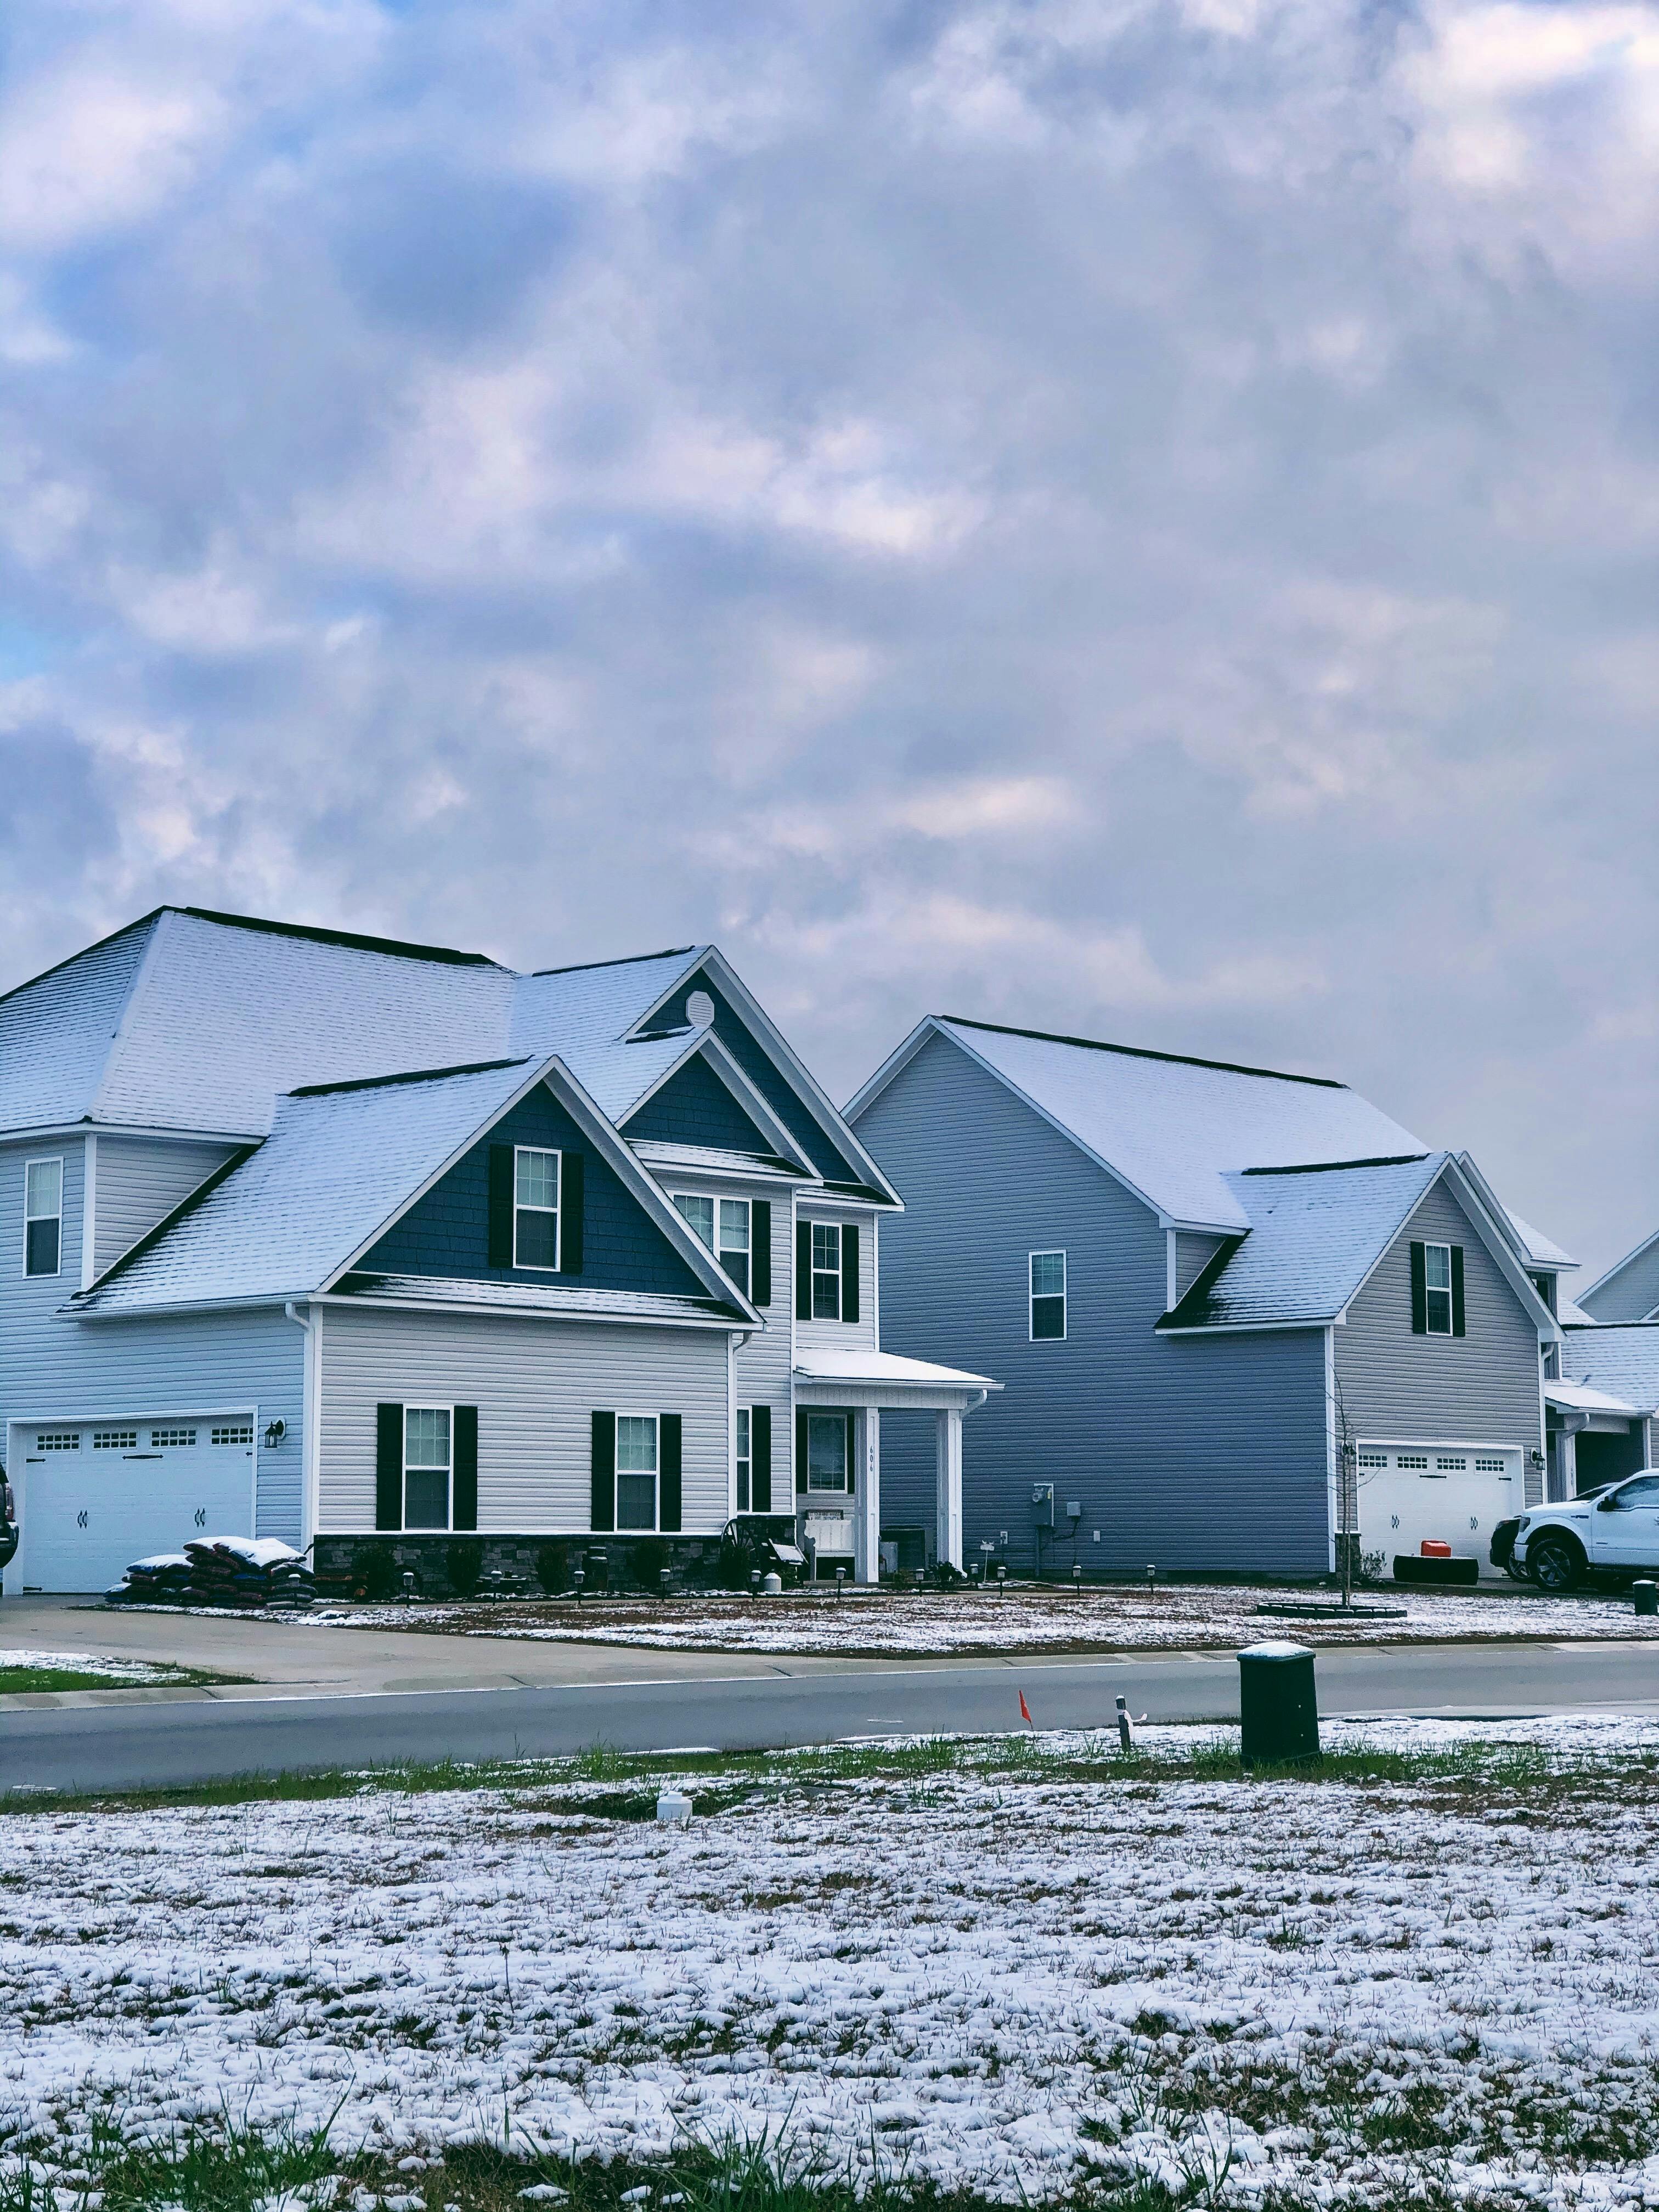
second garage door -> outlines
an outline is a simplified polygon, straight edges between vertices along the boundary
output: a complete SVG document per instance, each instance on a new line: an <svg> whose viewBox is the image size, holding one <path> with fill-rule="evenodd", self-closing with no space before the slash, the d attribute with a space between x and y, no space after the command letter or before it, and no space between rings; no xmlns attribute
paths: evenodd
<svg viewBox="0 0 1659 2212"><path fill-rule="evenodd" d="M20 1523L20 1553L8 1577L14 1588L60 1593L96 1591L111 1585L135 1558L178 1550L193 1536L254 1534L254 1423L247 1415L179 1419L64 1424L13 1429L14 1477Z"/></svg>
<svg viewBox="0 0 1659 2212"><path fill-rule="evenodd" d="M1417 1553L1425 1538L1449 1542L1454 1556L1476 1558L1486 1577L1501 1574L1489 1565L1489 1547L1497 1522L1522 1510L1522 1454L1521 1447L1365 1442L1358 1446L1358 1502L1362 1552L1382 1553L1382 1575L1390 1576L1395 1553Z"/></svg>

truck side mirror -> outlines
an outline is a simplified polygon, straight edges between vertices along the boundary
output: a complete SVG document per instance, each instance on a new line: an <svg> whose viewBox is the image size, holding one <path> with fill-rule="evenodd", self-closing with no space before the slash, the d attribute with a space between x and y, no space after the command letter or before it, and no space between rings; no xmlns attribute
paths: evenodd
<svg viewBox="0 0 1659 2212"><path fill-rule="evenodd" d="M1615 1493L1598 1501L1597 1510L1604 1513L1620 1510L1619 1496Z"/></svg>

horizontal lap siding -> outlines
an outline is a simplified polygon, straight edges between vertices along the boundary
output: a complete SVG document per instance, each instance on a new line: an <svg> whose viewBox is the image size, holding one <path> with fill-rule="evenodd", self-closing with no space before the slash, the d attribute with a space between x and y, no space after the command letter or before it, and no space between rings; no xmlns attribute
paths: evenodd
<svg viewBox="0 0 1659 2212"><path fill-rule="evenodd" d="M591 1511L591 1413L597 1407L641 1413L679 1413L683 1419L684 1530L716 1534L726 1517L728 1495L727 1338L724 1333L522 1321L513 1317L418 1315L331 1306L325 1310L322 1340L320 1528L325 1532L368 1529L374 1525L375 1408L380 1401L476 1405L478 1409L478 1527L483 1533L585 1532Z"/></svg>
<svg viewBox="0 0 1659 2212"><path fill-rule="evenodd" d="M230 1156L234 1148L222 1145L124 1138L99 1134L95 1154L94 1226L95 1271L101 1273L195 1190Z"/></svg>
<svg viewBox="0 0 1659 2212"><path fill-rule="evenodd" d="M1577 1303L1595 1319L1604 1322L1633 1322L1644 1319L1659 1305L1659 1242L1655 1242L1638 1255L1600 1289L1577 1299Z"/></svg>
<svg viewBox="0 0 1659 2212"><path fill-rule="evenodd" d="M258 1411L257 1532L297 1543L301 1535L304 1335L278 1309L92 1322L58 1311L79 1285L84 1143L78 1139L60 1146L0 1146L0 1438L8 1419L120 1419L149 1413L175 1413L203 1417L252 1406ZM54 1278L22 1276L23 1162L41 1156L64 1159L64 1213L61 1273ZM263 1443L264 1425L280 1418L288 1431L281 1444L267 1450ZM27 1481L20 1485L21 1509L27 1510Z"/></svg>
<svg viewBox="0 0 1659 2212"><path fill-rule="evenodd" d="M1451 1191L1441 1182L1430 1191L1348 1310L1346 1323L1334 1329L1335 1370L1341 1405L1353 1440L1415 1439L1501 1443L1530 1449L1540 1447L1540 1358L1536 1328ZM1459 1338L1413 1334L1409 1246L1413 1239L1460 1244L1464 1253L1466 1335Z"/></svg>
<svg viewBox="0 0 1659 2212"><path fill-rule="evenodd" d="M773 1440L774 1497L788 1504L782 1478L787 1474L788 1429L787 1418L792 1401L792 1332L793 1309L793 1263L792 1211L789 1189L773 1185L747 1185L737 1182L719 1185L720 1194L766 1200L771 1204L771 1304L762 1310L767 1326L737 1351L733 1363L737 1405L768 1404L774 1408ZM672 1171L659 1170L665 1182L673 1183ZM710 1190L714 1187L703 1182L696 1188Z"/></svg>
<svg viewBox="0 0 1659 2212"><path fill-rule="evenodd" d="M802 1222L839 1220L855 1228L859 1237L860 1318L857 1322L799 1321L794 1324L797 1351L848 1349L854 1347L878 1348L878 1221L868 1213L837 1215L823 1207L815 1207L810 1214L804 1207L799 1217ZM790 1296L793 1297L794 1258L792 1253L789 1265Z"/></svg>
<svg viewBox="0 0 1659 2212"><path fill-rule="evenodd" d="M1175 1286L1175 1299L1177 1304L1219 1249L1224 1239L1195 1232L1177 1232Z"/></svg>
<svg viewBox="0 0 1659 2212"><path fill-rule="evenodd" d="M1032 1558L1031 1484L1054 1481L1061 1534L1067 1499L1083 1505L1081 1558L1086 1568L1145 1565L1322 1573L1329 1559L1323 1339L1318 1329L1170 1341L1152 1334L1167 1295L1167 1243L1155 1215L948 1041L935 1036L859 1120L858 1133L905 1196L907 1212L883 1224L881 1323L888 1350L986 1373L1006 1385L963 1424L963 1515L969 1553L1006 1527L1016 1561ZM921 1518L934 1483L933 1432L923 1421L884 1422L884 1505ZM1028 1253L1054 1248L1068 1252L1068 1340L1033 1344L1028 1336ZM1052 1557L1070 1564L1064 1536Z"/></svg>

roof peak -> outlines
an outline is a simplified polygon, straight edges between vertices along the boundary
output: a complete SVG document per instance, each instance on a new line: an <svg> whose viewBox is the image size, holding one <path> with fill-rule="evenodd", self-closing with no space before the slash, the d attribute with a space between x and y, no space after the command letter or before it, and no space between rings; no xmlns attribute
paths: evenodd
<svg viewBox="0 0 1659 2212"><path fill-rule="evenodd" d="M156 911L179 913L219 926L367 951L394 957L412 958L452 965L480 966L500 969L501 964L486 955L316 926L297 924L188 906L167 906Z"/></svg>
<svg viewBox="0 0 1659 2212"><path fill-rule="evenodd" d="M1243 1175L1257 1176L1327 1173L1419 1164L1432 1157L1427 1152L1335 1161L1250 1167L1237 1171Z"/></svg>
<svg viewBox="0 0 1659 2212"><path fill-rule="evenodd" d="M1342 1091L1350 1087L1337 1080L1145 1048L1136 1048L1091 1038L945 1014L934 1018L967 1028L1147 1060L1195 1066L1267 1079Z"/></svg>
<svg viewBox="0 0 1659 2212"><path fill-rule="evenodd" d="M329 1083L297 1086L283 1095L293 1097L311 1097L379 1088L426 1083L532 1064L531 1055L500 1058L428 1069L398 1072L385 1075L343 1079Z"/></svg>
<svg viewBox="0 0 1659 2212"><path fill-rule="evenodd" d="M687 957L705 948L692 945L666 948L641 955L617 956L606 959L543 969L527 972L537 976L547 976L580 973L615 965L643 964L647 962L671 957Z"/></svg>

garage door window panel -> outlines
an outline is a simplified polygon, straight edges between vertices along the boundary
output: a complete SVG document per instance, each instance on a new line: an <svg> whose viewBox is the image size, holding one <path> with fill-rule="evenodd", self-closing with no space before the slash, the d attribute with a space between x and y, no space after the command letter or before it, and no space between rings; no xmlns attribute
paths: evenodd
<svg viewBox="0 0 1659 2212"><path fill-rule="evenodd" d="M404 1406L404 1526L410 1529L447 1529L450 1524L450 1498L452 1464L452 1409Z"/></svg>
<svg viewBox="0 0 1659 2212"><path fill-rule="evenodd" d="M61 1258L64 1166L62 1158L44 1158L27 1161L25 1169L25 1273L29 1276L52 1277L60 1272Z"/></svg>

